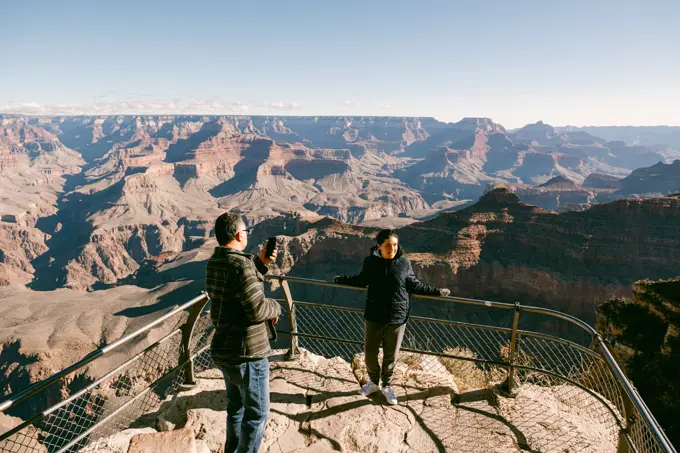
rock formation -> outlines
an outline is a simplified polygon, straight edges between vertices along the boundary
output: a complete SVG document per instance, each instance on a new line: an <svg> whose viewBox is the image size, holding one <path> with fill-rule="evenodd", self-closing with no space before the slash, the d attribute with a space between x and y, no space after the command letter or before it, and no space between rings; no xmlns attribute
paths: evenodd
<svg viewBox="0 0 680 453"><path fill-rule="evenodd" d="M618 362L623 365L629 376L672 442L677 445L680 440L680 422L677 416L680 410L680 400L677 396L680 388L680 278L660 281L645 280L636 283L632 299L619 298L610 300L598 308L598 328L613 348Z"/></svg>
<svg viewBox="0 0 680 453"><path fill-rule="evenodd" d="M680 160L676 160L668 165L661 162L646 168L640 168L635 170L627 177L619 181L620 189L613 194L615 197L629 197L633 196L644 197L675 194L680 192Z"/></svg>
<svg viewBox="0 0 680 453"><path fill-rule="evenodd" d="M602 189L620 189L620 184L621 178L619 178L603 174L593 173L587 176L583 183L583 188Z"/></svg>
<svg viewBox="0 0 680 453"><path fill-rule="evenodd" d="M590 207L596 196L596 192L585 189L564 176L558 176L542 184L528 189L515 186L510 187L519 197L522 202L542 208L558 212L571 211L582 211Z"/></svg>
<svg viewBox="0 0 680 453"><path fill-rule="evenodd" d="M638 143L642 145L649 146L663 144L671 148L680 149L680 127L676 126L591 126L579 128L571 126L560 129L569 133L584 132L596 135L610 141L623 141L629 143Z"/></svg>
<svg viewBox="0 0 680 453"><path fill-rule="evenodd" d="M37 225L40 220L53 216L58 210L58 196L62 192L67 176L78 173L83 162L79 154L65 147L52 133L22 118L4 118L0 116L0 286L12 283L30 283L34 270L32 260L48 251L46 241L50 238Z"/></svg>
<svg viewBox="0 0 680 453"><path fill-rule="evenodd" d="M511 132L487 118L467 118L452 124L425 118L324 117L160 116L46 117L0 116L0 252L0 284L21 283L43 291L63 287L88 290L112 285L134 273L146 260L175 255L206 240L212 220L225 209L242 212L251 224L292 212L305 217L329 216L345 222L381 226L401 226L451 210L481 195L486 185L509 185L524 190L561 176L580 184L592 172L623 177L643 162L664 159L655 149L602 140L583 132L560 132L542 122ZM590 204L587 190L546 194L544 189L527 200L555 210L582 210Z"/></svg>

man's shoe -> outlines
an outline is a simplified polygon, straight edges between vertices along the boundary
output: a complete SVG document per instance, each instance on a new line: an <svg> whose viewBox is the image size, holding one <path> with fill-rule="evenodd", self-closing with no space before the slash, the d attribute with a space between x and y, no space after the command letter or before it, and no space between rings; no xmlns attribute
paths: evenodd
<svg viewBox="0 0 680 453"><path fill-rule="evenodd" d="M369 381L360 389L359 394L363 395L368 396L380 390L379 386L372 382L373 381Z"/></svg>
<svg viewBox="0 0 680 453"><path fill-rule="evenodd" d="M390 386L387 386L383 387L382 392L388 404L392 405L396 405L398 403L396 395L395 395L393 390Z"/></svg>

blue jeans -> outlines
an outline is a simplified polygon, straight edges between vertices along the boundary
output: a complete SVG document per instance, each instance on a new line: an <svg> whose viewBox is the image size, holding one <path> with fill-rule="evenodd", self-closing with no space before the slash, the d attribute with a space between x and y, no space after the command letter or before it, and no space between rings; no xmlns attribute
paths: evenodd
<svg viewBox="0 0 680 453"><path fill-rule="evenodd" d="M225 447L225 453L257 453L261 444L266 426L270 403L269 384L269 363L267 359L262 359L234 365L220 365L219 367L225 377L227 396L227 435Z"/></svg>

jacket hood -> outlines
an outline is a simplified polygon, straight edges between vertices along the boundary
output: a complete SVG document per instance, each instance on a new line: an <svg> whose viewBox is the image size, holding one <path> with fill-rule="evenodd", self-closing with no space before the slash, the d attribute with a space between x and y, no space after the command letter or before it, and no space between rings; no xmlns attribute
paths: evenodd
<svg viewBox="0 0 680 453"><path fill-rule="evenodd" d="M371 253L369 253L373 256L376 256L382 259L378 246L373 246L371 249ZM403 256L403 251L401 247L401 245L398 246L397 254L396 254L394 259L397 259Z"/></svg>

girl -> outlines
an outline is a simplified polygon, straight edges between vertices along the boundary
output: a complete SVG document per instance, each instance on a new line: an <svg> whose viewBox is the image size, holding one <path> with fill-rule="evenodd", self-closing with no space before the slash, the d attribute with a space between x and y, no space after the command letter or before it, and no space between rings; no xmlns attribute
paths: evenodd
<svg viewBox="0 0 680 453"><path fill-rule="evenodd" d="M353 276L337 276L333 279L336 283L359 287L369 287L364 315L365 321L365 361L370 380L359 392L367 396L380 390L378 383L382 378L382 391L388 404L397 404L397 399L390 385L399 351L403 338L410 308L409 293L426 295L447 296L451 293L448 289L440 289L421 283L415 276L410 261L403 256L395 230L381 230L376 238L377 246L372 248L369 256L365 259L360 274ZM383 348L382 368L377 359L381 343Z"/></svg>

